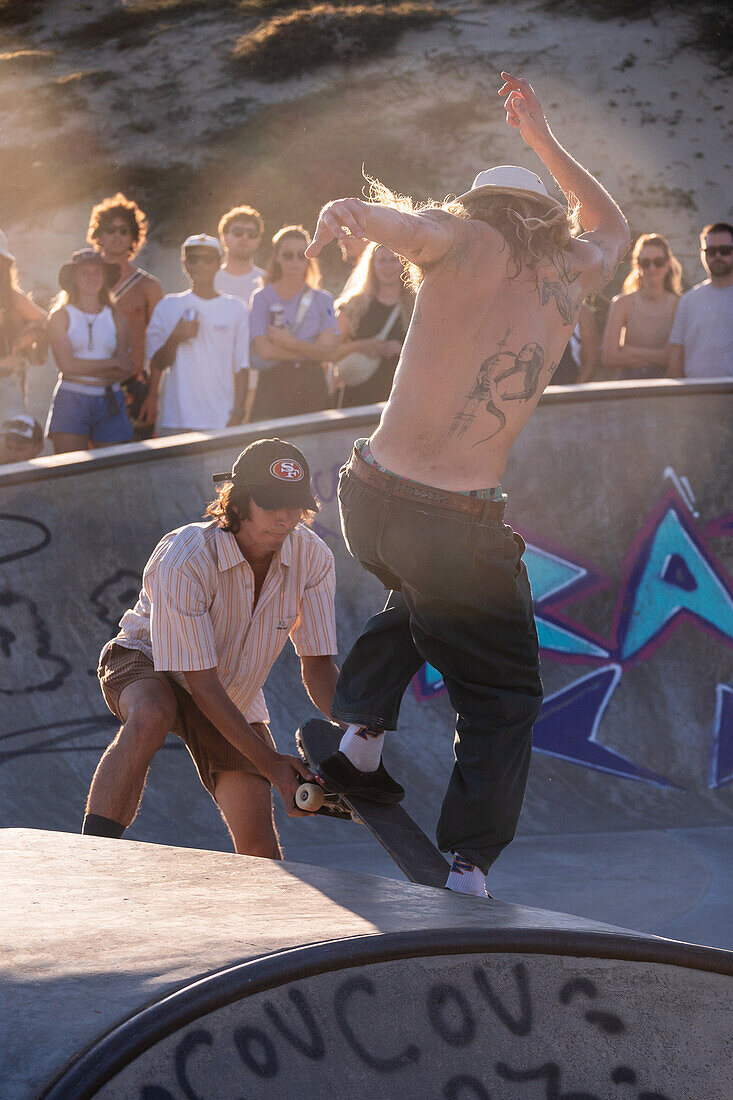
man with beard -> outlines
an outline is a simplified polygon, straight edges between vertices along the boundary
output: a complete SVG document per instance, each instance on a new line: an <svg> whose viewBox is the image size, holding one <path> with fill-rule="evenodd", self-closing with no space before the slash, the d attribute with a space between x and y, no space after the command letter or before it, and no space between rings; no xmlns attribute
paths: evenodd
<svg viewBox="0 0 733 1100"><path fill-rule="evenodd" d="M705 226L701 234L701 261L709 277L686 293L680 301L669 340L669 372L671 377L733 377L733 226L722 221Z"/></svg>
<svg viewBox="0 0 733 1100"><path fill-rule="evenodd" d="M214 280L215 289L220 293L238 297L248 307L253 293L263 285L264 270L253 263L254 256L261 243L264 225L262 217L258 211L246 204L229 210L219 221L218 235L225 252L225 261L216 273Z"/></svg>

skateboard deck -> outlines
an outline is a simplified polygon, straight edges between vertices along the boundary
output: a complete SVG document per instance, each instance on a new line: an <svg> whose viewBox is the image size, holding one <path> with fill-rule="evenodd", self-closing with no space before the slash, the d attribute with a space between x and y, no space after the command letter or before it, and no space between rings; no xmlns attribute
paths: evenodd
<svg viewBox="0 0 733 1100"><path fill-rule="evenodd" d="M382 804L362 798L326 794L326 801L336 810L346 808L356 820L364 824L411 882L444 888L450 867L448 862L400 804ZM340 729L324 719L311 719L297 730L296 743L300 754L313 771L318 772L320 762L337 750L342 734ZM298 805L307 808L309 796L315 796L316 804L324 790L320 786L314 791L315 784L303 784L298 792Z"/></svg>

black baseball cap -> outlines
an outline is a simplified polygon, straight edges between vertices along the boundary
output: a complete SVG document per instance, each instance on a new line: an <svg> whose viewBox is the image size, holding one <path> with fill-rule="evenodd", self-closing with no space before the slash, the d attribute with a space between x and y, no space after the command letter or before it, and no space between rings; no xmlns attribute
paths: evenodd
<svg viewBox="0 0 733 1100"><path fill-rule="evenodd" d="M278 438L265 438L251 443L237 458L230 473L220 473L213 476L214 483L230 481L236 486L245 487L257 505L268 510L299 507L317 512L318 505L311 491L309 466L302 452L293 444Z"/></svg>

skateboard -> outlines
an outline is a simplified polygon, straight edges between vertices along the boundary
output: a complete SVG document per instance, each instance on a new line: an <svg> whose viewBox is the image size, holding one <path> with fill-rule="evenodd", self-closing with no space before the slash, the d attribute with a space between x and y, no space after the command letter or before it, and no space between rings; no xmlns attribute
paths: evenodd
<svg viewBox="0 0 733 1100"><path fill-rule="evenodd" d="M444 888L450 867L448 862L400 804L382 804L363 798L334 794L315 783L303 783L296 793L296 803L300 809L343 817L349 817L364 824L411 882ZM297 730L296 741L298 751L310 768L317 774L320 762L337 750L342 734L342 729L323 719L311 719Z"/></svg>

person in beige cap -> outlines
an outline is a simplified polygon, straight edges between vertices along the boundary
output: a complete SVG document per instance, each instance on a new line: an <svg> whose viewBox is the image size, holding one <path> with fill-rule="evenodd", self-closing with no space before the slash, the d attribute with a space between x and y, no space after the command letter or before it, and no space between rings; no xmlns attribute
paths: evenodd
<svg viewBox="0 0 733 1100"><path fill-rule="evenodd" d="M401 696L424 660L439 669L457 713L455 762L437 829L438 847L455 855L447 887L486 896L484 875L514 834L521 807L530 757L532 727L543 699L531 593L523 560L524 542L502 521L506 499L500 487L510 448L534 410L572 334L584 297L605 287L630 244L627 222L606 190L561 147L550 130L537 95L527 81L502 72L506 119L556 180L567 202L551 197L536 172L514 165L480 171L471 188L453 202L418 209L374 181L371 202L346 197L323 207L309 255L317 256L329 241L351 235L380 243L404 258L419 294L387 405L370 440L359 440L339 480L343 533L351 553L391 591L385 610L371 618L343 664L331 713L346 729L337 752L321 766L326 786L383 801L399 801L403 792L380 763L384 731L396 729Z"/></svg>
<svg viewBox="0 0 733 1100"><path fill-rule="evenodd" d="M96 249L86 248L74 252L70 260L61 267L58 278L62 293L56 300L48 321L48 338L59 372L46 425L46 432L57 454L130 442L134 436L120 383L132 373L129 328L126 318L112 303L109 293L119 278L119 265L108 262Z"/></svg>

